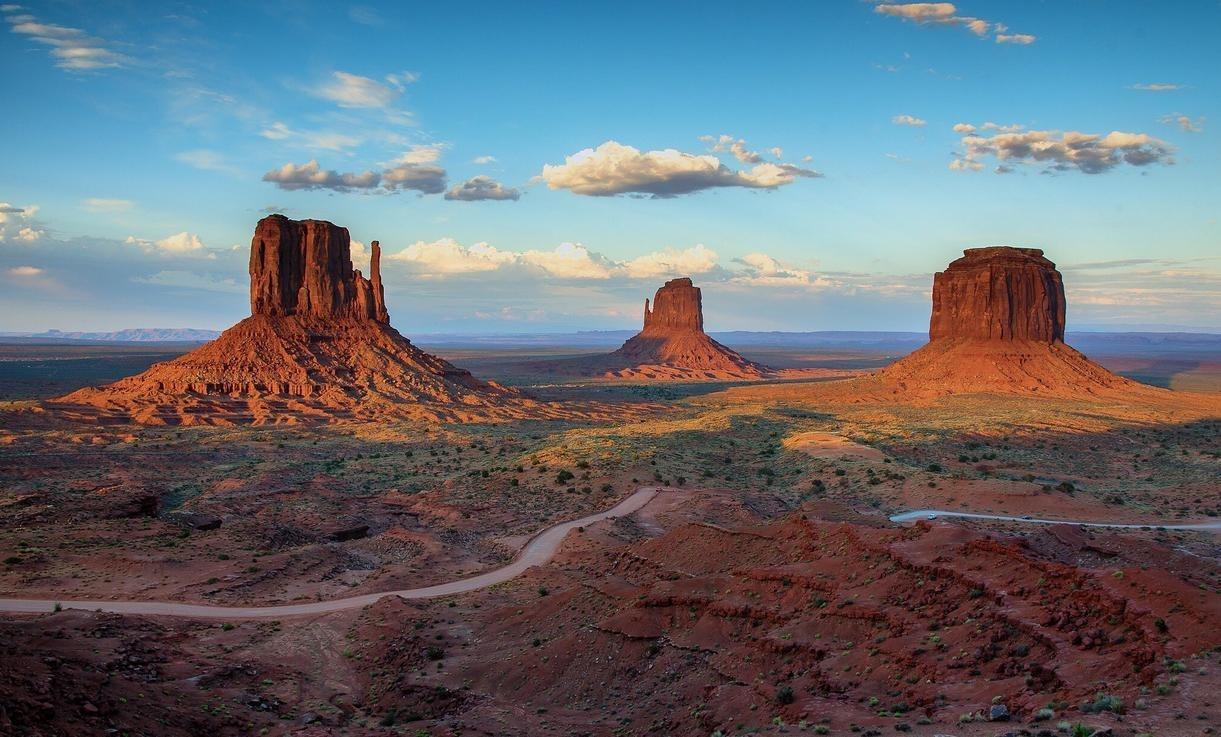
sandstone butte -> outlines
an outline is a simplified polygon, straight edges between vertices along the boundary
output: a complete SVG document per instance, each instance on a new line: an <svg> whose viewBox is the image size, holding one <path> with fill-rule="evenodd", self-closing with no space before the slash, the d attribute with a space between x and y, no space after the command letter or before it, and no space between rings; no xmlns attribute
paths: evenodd
<svg viewBox="0 0 1221 737"><path fill-rule="evenodd" d="M126 419L149 424L256 424L394 416L456 419L484 415L508 399L528 404L516 391L477 380L468 372L420 349L390 326L380 271L380 246L372 241L370 277L352 267L349 230L321 220L293 221L278 213L258 221L252 242L249 268L251 316L234 325L212 342L171 361L156 364L143 373L103 387L81 389L46 405L71 417L97 421Z"/></svg>
<svg viewBox="0 0 1221 737"><path fill-rule="evenodd" d="M1064 343L1066 299L1061 275L1040 249L997 246L971 249L934 277L929 343L878 373L873 377L896 385L899 393L940 395L979 392L1077 397L1128 392L1158 391L1117 376Z"/></svg>
<svg viewBox="0 0 1221 737"><path fill-rule="evenodd" d="M656 292L651 305L647 297L644 304L644 323L642 331L625 342L623 346L608 356L609 373L616 376L678 378L755 379L772 373L771 369L746 359L735 351L715 341L704 332L701 289L694 286L690 278L677 278L667 282Z"/></svg>

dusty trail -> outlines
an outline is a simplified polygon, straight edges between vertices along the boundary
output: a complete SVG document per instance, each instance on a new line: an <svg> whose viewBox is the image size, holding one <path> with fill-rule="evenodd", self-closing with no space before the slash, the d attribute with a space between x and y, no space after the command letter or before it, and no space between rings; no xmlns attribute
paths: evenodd
<svg viewBox="0 0 1221 737"><path fill-rule="evenodd" d="M932 509L924 509L911 511L891 516L890 521L900 523L926 519L931 515L938 517L950 517L993 520L1035 524L1071 525L1093 527L1131 529L1201 530L1210 531L1221 531L1221 521L1186 524L1165 524L1159 521L1146 523L1123 523L1056 520L1028 517L1022 517Z"/></svg>
<svg viewBox="0 0 1221 737"><path fill-rule="evenodd" d="M602 520L632 515L663 492L655 487L641 487L636 492L608 510L547 528L529 540L512 562L503 567L477 576L419 588L368 594L333 600L270 606L234 607L154 601L59 600L0 598L0 612L23 613L47 613L55 611L57 605L64 609L79 609L124 614L233 619L280 618L293 616L322 614L365 607L384 597L395 596L407 599L423 599L469 592L509 581L532 567L545 564L552 559L564 538L570 531Z"/></svg>

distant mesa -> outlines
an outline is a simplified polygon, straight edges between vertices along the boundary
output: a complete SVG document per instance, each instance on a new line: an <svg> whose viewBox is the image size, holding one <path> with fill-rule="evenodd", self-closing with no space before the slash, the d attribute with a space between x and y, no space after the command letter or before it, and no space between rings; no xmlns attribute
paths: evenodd
<svg viewBox="0 0 1221 737"><path fill-rule="evenodd" d="M1061 274L1041 250L1003 246L968 249L944 271L935 274L929 343L875 375L915 394L949 394L978 392L1025 393L1053 396L1084 396L1138 388L1138 384L1113 374L1064 343L1066 303Z"/></svg>
<svg viewBox="0 0 1221 737"><path fill-rule="evenodd" d="M154 365L145 372L104 387L81 389L47 405L71 416L99 421L127 419L150 424L259 424L392 417L455 419L492 414L507 400L525 400L517 391L475 379L470 373L420 349L390 326L380 271L380 246L374 240L369 278L352 267L348 230L321 220L296 221L274 214L258 222L252 242L249 268L251 316L225 331L214 341L173 360Z"/></svg>

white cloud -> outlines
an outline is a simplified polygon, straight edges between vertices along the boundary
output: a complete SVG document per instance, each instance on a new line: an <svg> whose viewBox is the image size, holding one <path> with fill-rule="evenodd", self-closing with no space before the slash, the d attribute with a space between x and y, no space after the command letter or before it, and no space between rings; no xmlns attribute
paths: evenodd
<svg viewBox="0 0 1221 737"><path fill-rule="evenodd" d="M501 251L483 241L468 247L463 246L450 237L432 242L417 241L400 252L386 255L386 261L407 263L417 273L428 276L433 276L492 271L515 262L519 256L511 252Z"/></svg>
<svg viewBox="0 0 1221 737"><path fill-rule="evenodd" d="M1160 122L1168 124L1176 124L1183 132L1192 133L1202 133L1206 119L1201 116L1193 120L1190 116L1177 112L1161 117Z"/></svg>
<svg viewBox="0 0 1221 737"><path fill-rule="evenodd" d="M731 135L723 134L717 137L711 136L701 136L700 140L710 144L712 152L721 153L728 153L732 155L740 162L746 164L757 164L763 162L764 158L759 152L750 150L747 145L745 140L741 139L735 140Z"/></svg>
<svg viewBox="0 0 1221 737"><path fill-rule="evenodd" d="M341 71L335 71L328 82L322 84L313 90L316 96L332 101L341 107L350 108L387 108L402 94L405 85L415 80L415 76L410 73L386 75L385 83L363 76Z"/></svg>
<svg viewBox="0 0 1221 737"><path fill-rule="evenodd" d="M646 254L626 262L622 267L622 272L631 278L653 278L665 276L673 276L702 274L717 268L718 254L700 243L692 247L681 250L667 248L663 251Z"/></svg>
<svg viewBox="0 0 1221 737"><path fill-rule="evenodd" d="M961 26L979 38L987 37L989 33L995 31L995 42L1000 43L1030 44L1037 40L1035 36L1027 34L1007 34L1008 28L1004 23L992 22L971 16L959 15L957 7L951 2L916 2L914 3L880 3L874 6L874 12L923 25Z"/></svg>
<svg viewBox="0 0 1221 737"><path fill-rule="evenodd" d="M997 173L1007 173L1016 165L1044 165L1043 172L1077 170L1089 174L1105 173L1123 164L1140 167L1156 164L1169 165L1174 164L1173 147L1147 134L1115 131L1105 135L1066 131L1039 130L1021 131L1019 126L1000 126L985 124L984 128L1000 131L989 136L970 133L961 137L962 150L949 166L956 171L978 171L984 168L983 159L994 158L998 161Z"/></svg>
<svg viewBox="0 0 1221 737"><path fill-rule="evenodd" d="M520 191L515 188L505 186L489 177L482 175L471 177L465 182L450 189L445 195L445 199L462 201L505 200L517 201L520 197Z"/></svg>
<svg viewBox="0 0 1221 737"><path fill-rule="evenodd" d="M28 243L37 241L45 235L45 231L37 228L32 221L39 209L38 205L15 206L7 202L0 202L0 242L11 240Z"/></svg>
<svg viewBox="0 0 1221 737"><path fill-rule="evenodd" d="M892 117L892 123L896 125L902 125L916 127L922 127L926 125L926 120L906 114L902 114Z"/></svg>
<svg viewBox="0 0 1221 737"><path fill-rule="evenodd" d="M995 38L996 43L1006 43L1022 45L1027 45L1032 44L1037 40L1034 35L1026 34L997 34Z"/></svg>
<svg viewBox="0 0 1221 737"><path fill-rule="evenodd" d="M342 151L359 145L363 142L361 138L347 134L328 131L295 131L282 122L276 122L260 132L261 136L269 140L283 141L309 149L337 151Z"/></svg>
<svg viewBox="0 0 1221 737"><path fill-rule="evenodd" d="M603 256L592 253L579 243L562 243L551 251L530 250L521 255L522 262L542 269L552 276L571 279L606 279L612 275L613 264Z"/></svg>
<svg viewBox="0 0 1221 737"><path fill-rule="evenodd" d="M696 155L669 149L643 152L615 141L608 141L595 148L588 148L566 157L564 164L544 166L540 176L550 189L567 189L576 194L592 196L609 196L628 193L646 194L661 198L681 195L718 187L774 188L792 183L799 178L821 177L818 172L789 164L760 163L748 170L736 171L726 167L715 155Z"/></svg>
<svg viewBox="0 0 1221 737"><path fill-rule="evenodd" d="M204 247L202 242L198 235L184 231L159 240L155 241L155 245L159 248L166 251L177 253L182 253L199 250Z"/></svg>
<svg viewBox="0 0 1221 737"><path fill-rule="evenodd" d="M84 208L92 212L121 212L129 210L136 204L130 200L113 198L88 198L83 201Z"/></svg>
<svg viewBox="0 0 1221 737"><path fill-rule="evenodd" d="M1142 91L1162 92L1173 91L1177 91L1183 89L1183 85L1175 83L1139 83L1130 86L1130 89Z"/></svg>
<svg viewBox="0 0 1221 737"><path fill-rule="evenodd" d="M958 123L953 126L953 132L964 134L970 134L976 132L976 126L968 123Z"/></svg>
<svg viewBox="0 0 1221 737"><path fill-rule="evenodd" d="M204 250L204 244L198 235L184 231L158 240L153 240L128 236L123 243L137 246L147 251L159 250L166 253L182 255L193 254Z"/></svg>
<svg viewBox="0 0 1221 737"><path fill-rule="evenodd" d="M103 40L89 35L79 29L40 22L33 16L26 14L12 14L20 12L20 5L5 5L3 11L13 33L23 35L50 47L57 67L74 72L82 72L123 66L131 61L125 56L108 48Z"/></svg>
<svg viewBox="0 0 1221 737"><path fill-rule="evenodd" d="M32 277L41 275L44 271L43 269L31 266L18 266L7 269L7 273L12 276L19 277Z"/></svg>
<svg viewBox="0 0 1221 737"><path fill-rule="evenodd" d="M489 155L484 155L473 158L472 163L479 165L484 165L497 162L496 157Z"/></svg>

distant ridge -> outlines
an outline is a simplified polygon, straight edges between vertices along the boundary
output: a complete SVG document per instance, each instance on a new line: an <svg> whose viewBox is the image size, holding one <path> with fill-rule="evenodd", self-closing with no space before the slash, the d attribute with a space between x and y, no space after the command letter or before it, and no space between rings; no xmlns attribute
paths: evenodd
<svg viewBox="0 0 1221 737"><path fill-rule="evenodd" d="M69 332L54 330L32 334L27 337L35 338L113 342L206 342L216 339L221 331L189 328L130 328L107 332L87 332L79 331Z"/></svg>

